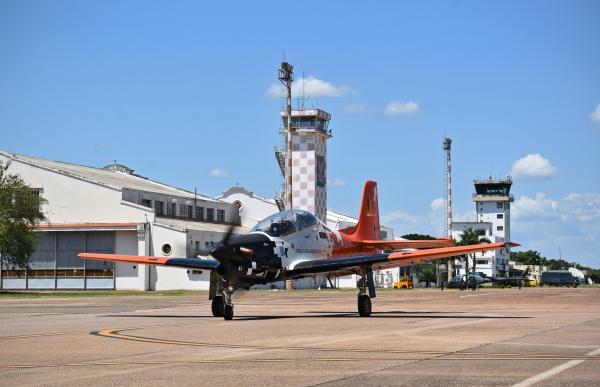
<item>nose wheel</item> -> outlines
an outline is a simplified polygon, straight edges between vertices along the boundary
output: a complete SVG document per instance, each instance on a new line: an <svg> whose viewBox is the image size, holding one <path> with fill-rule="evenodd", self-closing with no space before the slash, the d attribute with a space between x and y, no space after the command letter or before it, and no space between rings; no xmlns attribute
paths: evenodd
<svg viewBox="0 0 600 387"><path fill-rule="evenodd" d="M214 317L222 317L226 320L232 320L234 315L234 309L232 301L232 295L236 288L232 285L227 286L227 283L223 282L217 284L217 289L216 294L212 297L211 310Z"/></svg>
<svg viewBox="0 0 600 387"><path fill-rule="evenodd" d="M224 312L223 314L224 320L232 320L234 315L234 313L233 304L229 303L224 305Z"/></svg>
<svg viewBox="0 0 600 387"><path fill-rule="evenodd" d="M223 317L224 315L224 310L225 304L224 297L219 295L217 296L216 296L212 299L211 310L214 317Z"/></svg>

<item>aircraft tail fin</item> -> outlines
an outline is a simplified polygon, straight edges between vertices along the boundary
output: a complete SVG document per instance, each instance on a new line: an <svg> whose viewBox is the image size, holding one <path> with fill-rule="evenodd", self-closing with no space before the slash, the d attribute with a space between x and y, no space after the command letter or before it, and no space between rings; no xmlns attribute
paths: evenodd
<svg viewBox="0 0 600 387"><path fill-rule="evenodd" d="M355 226L340 230L341 233L352 236L357 240L378 240L381 238L380 233L379 210L378 206L377 183L369 180L365 183L358 222Z"/></svg>

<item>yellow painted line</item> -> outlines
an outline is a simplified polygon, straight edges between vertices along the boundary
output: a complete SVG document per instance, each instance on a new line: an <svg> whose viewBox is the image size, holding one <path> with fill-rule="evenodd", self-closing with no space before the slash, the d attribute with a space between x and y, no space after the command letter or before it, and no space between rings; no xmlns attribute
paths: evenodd
<svg viewBox="0 0 600 387"><path fill-rule="evenodd" d="M20 335L6 336L0 336L0 341L4 340L23 339L27 338L46 337L67 335L78 334L88 334L90 330L82 330L80 331L74 331L52 332L47 332L27 334ZM139 329L148 328L154 328L176 326L185 325L196 324L196 322L186 322L188 323L170 324L151 325L132 328L122 328L118 329L119 331Z"/></svg>
<svg viewBox="0 0 600 387"><path fill-rule="evenodd" d="M469 359L473 360L480 359L486 360L490 359L501 360L520 360L524 359L533 360L554 360L573 359L600 360L600 356L576 355L533 354L511 353L495 353L431 351L371 349L339 348L309 347L296 347L292 346L288 347L281 346L281 347L258 345L250 345L215 343L192 342L149 338L118 333L127 330L133 330L139 328L130 328L128 329L107 329L92 333L105 337L158 344L178 345L202 347L242 349L253 349L293 351L338 352L365 353L404 354L438 355L447 356L456 356L451 360L465 360Z"/></svg>

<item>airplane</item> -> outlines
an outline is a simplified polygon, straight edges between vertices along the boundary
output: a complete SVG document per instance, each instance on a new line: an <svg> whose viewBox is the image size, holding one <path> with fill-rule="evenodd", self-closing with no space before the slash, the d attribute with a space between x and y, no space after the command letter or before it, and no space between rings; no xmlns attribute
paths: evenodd
<svg viewBox="0 0 600 387"><path fill-rule="evenodd" d="M476 252L492 250L519 245L515 243L495 243L467 246L454 246L452 240L445 238L430 240L380 240L379 212L376 181L366 181L364 188L358 223L354 226L334 231L310 212L294 209L276 213L259 222L245 235L232 235L233 227L229 229L223 240L212 249L210 257L194 258L179 258L88 253L79 254L80 258L197 269L210 271L209 300L212 300L211 309L213 316L231 320L234 315L232 295L236 290L247 289L254 284L265 284L278 281L323 275L328 277L359 274L357 304L358 314L363 317L371 316L372 307L371 298L376 298L373 271L396 267L417 265L430 260Z"/></svg>
<svg viewBox="0 0 600 387"><path fill-rule="evenodd" d="M476 290L480 286L486 283L490 283L505 287L506 286L517 286L520 290L524 285L524 283L529 271L528 267L521 275L520 277L489 277L480 272L472 272L467 275L458 276L453 278L448 284L448 288L458 288L463 290L468 289Z"/></svg>

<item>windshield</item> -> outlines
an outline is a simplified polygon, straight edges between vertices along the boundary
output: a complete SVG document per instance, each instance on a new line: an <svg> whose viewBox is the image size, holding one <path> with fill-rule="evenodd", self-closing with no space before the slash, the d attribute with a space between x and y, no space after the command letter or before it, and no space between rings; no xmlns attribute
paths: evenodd
<svg viewBox="0 0 600 387"><path fill-rule="evenodd" d="M288 210L270 216L259 222L250 232L259 231L274 237L282 237L312 226L318 224L318 219L312 214L306 211L298 210Z"/></svg>

